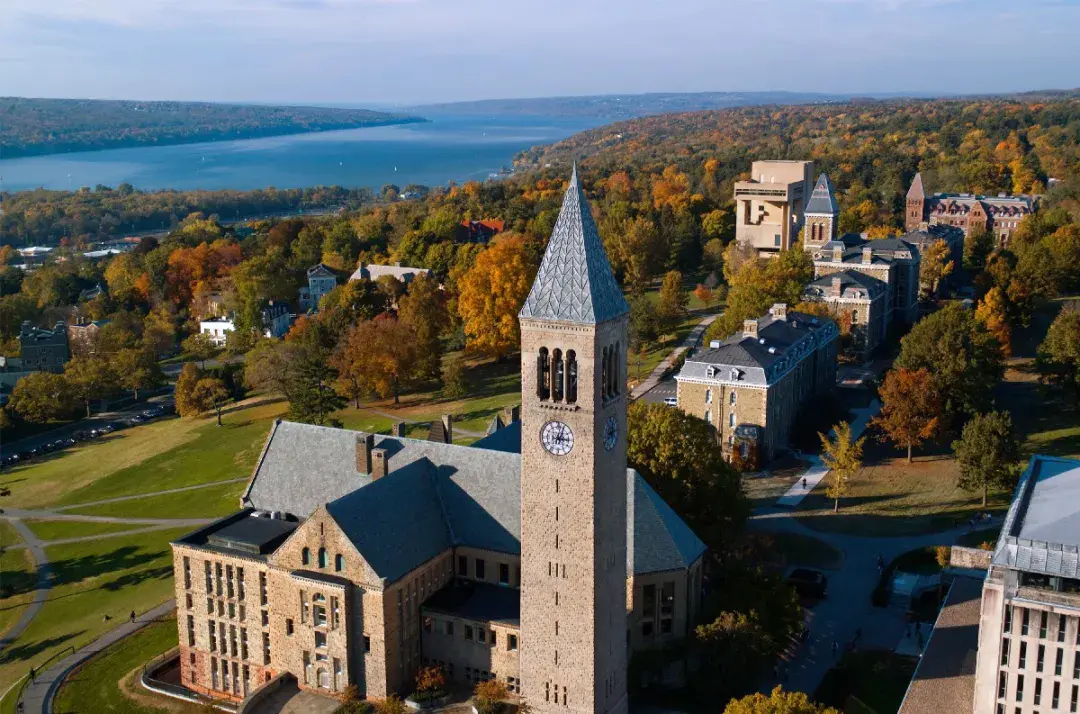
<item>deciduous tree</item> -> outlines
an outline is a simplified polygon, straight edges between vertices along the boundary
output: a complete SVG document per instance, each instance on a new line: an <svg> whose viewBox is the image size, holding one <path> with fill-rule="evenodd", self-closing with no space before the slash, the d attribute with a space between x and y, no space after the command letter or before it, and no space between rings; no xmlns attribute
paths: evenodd
<svg viewBox="0 0 1080 714"><path fill-rule="evenodd" d="M91 416L91 406L94 400L102 398L115 386L116 376L106 358L102 356L73 357L66 365L64 373L71 392L85 407L87 417Z"/></svg>
<svg viewBox="0 0 1080 714"><path fill-rule="evenodd" d="M1011 355L1011 330L1008 313L1008 302L1004 292L1000 287L994 287L983 296L976 309L975 316L998 342L1003 356L1007 357Z"/></svg>
<svg viewBox="0 0 1080 714"><path fill-rule="evenodd" d="M214 377L204 377L196 383L191 395L191 400L200 413L214 409L216 416L217 426L222 426L221 415L222 408L231 396L223 381Z"/></svg>
<svg viewBox="0 0 1080 714"><path fill-rule="evenodd" d="M252 350L244 357L244 382L250 389L267 392L277 392L283 395L287 401L291 401L290 394L291 377L295 366L299 361L299 353L304 349L302 345L292 341L277 341L265 339L258 342Z"/></svg>
<svg viewBox="0 0 1080 714"><path fill-rule="evenodd" d="M712 304L714 297L714 291L702 284L698 284L694 291L695 297L707 308Z"/></svg>
<svg viewBox="0 0 1080 714"><path fill-rule="evenodd" d="M121 388L132 390L136 402L139 397L139 391L152 388L161 385L165 379L163 375L152 350L144 348L130 348L118 351L112 358L112 368L117 376L118 383Z"/></svg>
<svg viewBox="0 0 1080 714"><path fill-rule="evenodd" d="M417 277L410 283L407 293L399 299L398 317L402 324L409 328L415 336L415 345L417 349L417 375L426 378L434 378L438 376L443 352L441 338L450 323L445 296L435 279L425 274Z"/></svg>
<svg viewBox="0 0 1080 714"><path fill-rule="evenodd" d="M829 469L827 495L834 500L834 512L838 512L840 499L848 492L849 480L861 467L863 448L865 437L853 439L849 422L843 421L834 427L833 435L829 436L819 432L822 447L821 460Z"/></svg>
<svg viewBox="0 0 1080 714"><path fill-rule="evenodd" d="M465 376L464 361L459 355L445 360L441 369L442 386L440 392L443 398L451 400L459 399L467 395L467 384Z"/></svg>
<svg viewBox="0 0 1080 714"><path fill-rule="evenodd" d="M964 426L960 439L953 442L951 446L955 453L960 471L959 486L967 491L982 492L982 507L986 507L989 488L1009 488L1017 473L1017 462L1020 456L1019 442L1014 432L1010 414L1006 411L992 411L973 416Z"/></svg>
<svg viewBox="0 0 1080 714"><path fill-rule="evenodd" d="M35 423L45 423L69 417L75 406L71 389L64 375L46 372L33 372L20 379L14 387L7 407L25 421Z"/></svg>
<svg viewBox="0 0 1080 714"><path fill-rule="evenodd" d="M415 333L391 314L383 314L372 320L360 323L348 332L342 343L340 357L335 361L342 366L344 378L355 382L364 393L374 393L383 398L393 397L394 403L398 404L403 386L416 376L418 367L417 360L418 351Z"/></svg>
<svg viewBox="0 0 1080 714"><path fill-rule="evenodd" d="M665 333L674 329L686 314L686 310L689 300L689 295L682 287L682 275L679 271L673 270L665 274L660 291L656 311Z"/></svg>
<svg viewBox="0 0 1080 714"><path fill-rule="evenodd" d="M1080 307L1066 307L1061 310L1052 323L1037 352L1036 367L1043 381L1062 389L1072 403L1073 408L1080 406Z"/></svg>
<svg viewBox="0 0 1080 714"><path fill-rule="evenodd" d="M920 283L924 293L929 299L936 295L941 281L954 271L954 261L950 259L951 250L945 240L937 240L928 247L921 256L920 271Z"/></svg>
<svg viewBox="0 0 1080 714"><path fill-rule="evenodd" d="M218 349L211 339L210 334L199 332L191 335L183 340L181 344L181 348L195 359L200 362L200 367L205 369L205 362L216 354Z"/></svg>
<svg viewBox="0 0 1080 714"><path fill-rule="evenodd" d="M786 692L778 684L768 696L759 692L729 702L722 714L841 714L836 708L813 704L803 692Z"/></svg>
<svg viewBox="0 0 1080 714"><path fill-rule="evenodd" d="M202 410L199 403L193 397L196 386L200 380L204 378L204 374L194 362L188 362L183 365L174 390L174 399L177 412L181 417L188 417L197 416Z"/></svg>
<svg viewBox="0 0 1080 714"><path fill-rule="evenodd" d="M889 370L879 391L882 406L881 413L871 422L882 430L881 441L890 440L894 445L907 450L907 462L911 463L913 449L934 436L940 425L942 405L931 374L927 369L911 370L901 368Z"/></svg>
<svg viewBox="0 0 1080 714"><path fill-rule="evenodd" d="M519 349L520 341L518 315L531 287L538 266L524 237L503 233L477 258L475 264L462 278L459 285L458 311L462 318L467 339L467 347L470 351L493 357L502 358Z"/></svg>

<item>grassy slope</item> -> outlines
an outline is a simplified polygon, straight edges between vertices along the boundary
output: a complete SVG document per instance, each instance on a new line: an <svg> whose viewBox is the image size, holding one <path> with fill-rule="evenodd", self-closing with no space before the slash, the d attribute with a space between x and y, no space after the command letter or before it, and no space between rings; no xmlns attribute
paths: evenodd
<svg viewBox="0 0 1080 714"><path fill-rule="evenodd" d="M246 486L245 480L233 483L227 483L176 493L81 508L72 509L64 513L87 515L121 517L164 518L212 518L225 516L239 509L239 498Z"/></svg>
<svg viewBox="0 0 1080 714"><path fill-rule="evenodd" d="M5 521L0 521L0 544L8 548L0 557L0 586L5 592L9 589L15 593L8 597L0 597L0 636L20 617L25 606L32 598L32 590L35 577L35 571L30 553L24 548L11 549L10 546L21 542L21 538L11 525Z"/></svg>
<svg viewBox="0 0 1080 714"><path fill-rule="evenodd" d="M139 527L131 524L85 522L58 520L29 519L25 521L37 537L45 541L51 541L121 532Z"/></svg>
<svg viewBox="0 0 1080 714"><path fill-rule="evenodd" d="M113 627L132 610L143 612L168 599L172 592L172 561L169 541L183 535L188 528L48 547L47 554L52 564L53 587L42 610L18 639L0 654L0 683L11 682L29 666L36 666L67 646L82 647ZM108 622L102 618L107 614L111 617Z"/></svg>

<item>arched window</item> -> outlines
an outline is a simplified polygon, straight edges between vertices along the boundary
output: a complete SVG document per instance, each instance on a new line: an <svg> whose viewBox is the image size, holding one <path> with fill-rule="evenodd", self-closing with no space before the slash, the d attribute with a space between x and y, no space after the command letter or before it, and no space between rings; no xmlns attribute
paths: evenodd
<svg viewBox="0 0 1080 714"><path fill-rule="evenodd" d="M550 397L549 385L549 367L548 351L546 347L541 347L538 353L537 362L537 396L544 401Z"/></svg>
<svg viewBox="0 0 1080 714"><path fill-rule="evenodd" d="M306 547L302 549L302 564L306 566L310 564L310 549Z"/></svg>
<svg viewBox="0 0 1080 714"><path fill-rule="evenodd" d="M318 564L319 568L324 568L328 567L328 556L327 552L325 548L320 548L318 552Z"/></svg>
<svg viewBox="0 0 1080 714"><path fill-rule="evenodd" d="M340 572L344 570L344 558L340 553L335 556L335 571Z"/></svg>
<svg viewBox="0 0 1080 714"><path fill-rule="evenodd" d="M562 351L556 348L552 353L551 364L552 362L552 378L551 387L552 397L554 401L562 401L564 394L564 378L565 368L562 359Z"/></svg>
<svg viewBox="0 0 1080 714"><path fill-rule="evenodd" d="M578 376L575 350L568 350L566 357L566 369L567 373L566 392L566 399L567 403L576 403L578 384Z"/></svg>
<svg viewBox="0 0 1080 714"><path fill-rule="evenodd" d="M605 347L602 352L601 365L601 394L604 398L608 396L609 374L609 350Z"/></svg>

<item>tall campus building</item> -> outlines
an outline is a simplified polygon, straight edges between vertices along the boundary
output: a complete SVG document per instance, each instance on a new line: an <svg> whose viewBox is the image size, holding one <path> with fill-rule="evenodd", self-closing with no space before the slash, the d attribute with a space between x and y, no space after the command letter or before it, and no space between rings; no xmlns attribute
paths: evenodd
<svg viewBox="0 0 1080 714"><path fill-rule="evenodd" d="M279 421L273 427L242 500L243 510L173 542L182 685L218 699L240 700L279 676L295 678L298 687L338 697L351 684L368 698L409 693L419 668L438 664L459 687L498 677L539 712L626 712L628 653L673 643L689 634L701 608L703 543L626 462L626 356L628 307L613 275L575 171L535 282L520 315L522 342L522 415L470 447L453 445L449 421L436 440L411 439Z"/></svg>

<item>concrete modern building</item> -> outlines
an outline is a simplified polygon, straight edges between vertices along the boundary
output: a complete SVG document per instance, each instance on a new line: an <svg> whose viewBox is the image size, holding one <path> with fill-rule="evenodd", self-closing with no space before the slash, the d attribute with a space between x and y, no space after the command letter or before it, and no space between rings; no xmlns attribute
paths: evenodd
<svg viewBox="0 0 1080 714"><path fill-rule="evenodd" d="M736 240L754 246L761 255L769 256L794 245L804 220L804 210L813 189L813 161L753 161L750 180L735 182L734 197L736 205Z"/></svg>
<svg viewBox="0 0 1080 714"><path fill-rule="evenodd" d="M953 226L962 230L965 236L975 230L993 232L1002 246L1007 246L1009 239L1022 219L1037 209L1038 197L1026 195L1013 196L1006 194L987 196L972 194L952 194L942 193L927 195L921 175L916 173L906 198L905 226L907 230L915 230L937 224Z"/></svg>
<svg viewBox="0 0 1080 714"><path fill-rule="evenodd" d="M816 278L847 271L855 271L876 279L887 285L885 307L886 323L908 326L914 323L918 315L919 275L921 261L919 251L912 245L898 238L867 240L856 234L847 234L813 250L814 267Z"/></svg>
<svg viewBox="0 0 1080 714"><path fill-rule="evenodd" d="M451 682L469 684L497 677L525 698L534 711L625 712L627 652L673 643L688 635L701 609L703 544L626 462L626 304L615 281L575 173L532 290L522 311L522 416L470 447L286 422L275 423L242 499L243 510L173 542L182 684L215 697L237 701L278 674L290 673L302 688L337 696L350 684L370 698L408 692L420 666L440 665Z"/></svg>
<svg viewBox="0 0 1080 714"><path fill-rule="evenodd" d="M867 357L886 338L888 324L887 312L888 285L879 279L855 270L846 270L818 277L806 286L803 297L805 302L819 302L825 304L841 330L848 329L850 337L849 350L862 357Z"/></svg>
<svg viewBox="0 0 1080 714"><path fill-rule="evenodd" d="M1018 485L1006 518L983 586L974 693L974 714L1031 714L1035 712L1076 711L1080 703L1080 520L1077 515L1080 498L1080 460L1038 455L1032 458Z"/></svg>
<svg viewBox="0 0 1080 714"><path fill-rule="evenodd" d="M322 298L337 286L337 275L324 264L320 263L307 270L308 286L299 288L299 304L302 311L316 310Z"/></svg>
<svg viewBox="0 0 1080 714"><path fill-rule="evenodd" d="M702 418L716 429L717 436L728 452L738 447L744 460L754 451L763 459L770 460L787 445L792 425L802 406L835 387L838 328L833 321L790 311L785 304L777 304L763 317L746 321L742 331L687 360L676 378L678 407L689 414Z"/></svg>
<svg viewBox="0 0 1080 714"><path fill-rule="evenodd" d="M38 371L61 372L70 357L67 328L63 322L57 322L52 330L34 327L30 321L23 321L18 337L20 348L20 362L22 371Z"/></svg>

